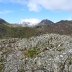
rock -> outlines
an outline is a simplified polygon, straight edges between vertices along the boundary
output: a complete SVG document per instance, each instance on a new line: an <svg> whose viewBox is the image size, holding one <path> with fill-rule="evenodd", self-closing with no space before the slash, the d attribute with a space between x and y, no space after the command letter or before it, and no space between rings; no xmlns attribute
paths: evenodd
<svg viewBox="0 0 72 72"><path fill-rule="evenodd" d="M64 35L54 34L43 34L45 35L41 35L36 37L32 37L27 39L27 38L18 39L18 38L5 39L1 39L0 42L0 65L1 69L0 69L1 71L0 72L68 72L68 71L72 72L72 37Z"/></svg>

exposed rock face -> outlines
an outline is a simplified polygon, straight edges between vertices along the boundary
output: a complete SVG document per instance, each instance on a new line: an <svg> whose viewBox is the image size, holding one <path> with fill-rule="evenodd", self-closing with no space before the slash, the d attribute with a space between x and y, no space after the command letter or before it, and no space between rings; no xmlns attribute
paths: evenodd
<svg viewBox="0 0 72 72"><path fill-rule="evenodd" d="M63 35L53 34L43 34L45 35L36 36L38 37L33 37L26 39L27 38L20 39L16 38L18 39L11 38L13 39L4 39L0 40L0 72L72 72L72 37Z"/></svg>

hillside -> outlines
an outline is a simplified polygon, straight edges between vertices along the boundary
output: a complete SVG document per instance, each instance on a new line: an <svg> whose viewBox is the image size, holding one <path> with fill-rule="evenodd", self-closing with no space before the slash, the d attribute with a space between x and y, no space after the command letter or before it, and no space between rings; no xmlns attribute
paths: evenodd
<svg viewBox="0 0 72 72"><path fill-rule="evenodd" d="M2 19L0 19L0 38L28 38L34 36L38 36L42 34L53 33L59 34L62 35L68 35L72 36L72 21L70 21L64 20L66 21L63 20L56 23L54 23L51 21L46 19L42 20L39 24L33 27L28 27L30 26L26 27L25 25L25 27L19 24L11 24Z"/></svg>
<svg viewBox="0 0 72 72"><path fill-rule="evenodd" d="M7 23L4 19L0 18L0 24L6 24Z"/></svg>
<svg viewBox="0 0 72 72"><path fill-rule="evenodd" d="M0 38L17 38L30 37L35 35L35 29L27 27L18 26L7 23L5 20L1 19L0 22Z"/></svg>
<svg viewBox="0 0 72 72"><path fill-rule="evenodd" d="M25 27L10 27L6 25L0 25L0 38L17 38L30 37L35 35L35 30L31 28Z"/></svg>
<svg viewBox="0 0 72 72"><path fill-rule="evenodd" d="M39 32L41 34L50 33L54 33L62 35L72 35L72 21L64 20L60 21L56 23L51 22L53 21L48 20L44 20L40 22L36 27L36 28ZM49 22L48 23L48 21L49 21Z"/></svg>
<svg viewBox="0 0 72 72"><path fill-rule="evenodd" d="M64 35L54 34L43 34L45 35L35 36L37 37L25 38L16 38L4 39L0 39L0 72L72 72L72 37Z"/></svg>

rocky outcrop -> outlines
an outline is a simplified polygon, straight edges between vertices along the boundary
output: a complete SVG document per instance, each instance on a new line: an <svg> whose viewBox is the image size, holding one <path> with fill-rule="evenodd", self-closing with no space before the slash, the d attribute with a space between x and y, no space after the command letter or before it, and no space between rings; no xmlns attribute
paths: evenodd
<svg viewBox="0 0 72 72"><path fill-rule="evenodd" d="M45 35L41 35L36 37L32 37L27 39L28 38L17 39L19 38L5 39L1 39L0 42L0 72L72 72L72 37L64 35L52 34L43 34Z"/></svg>

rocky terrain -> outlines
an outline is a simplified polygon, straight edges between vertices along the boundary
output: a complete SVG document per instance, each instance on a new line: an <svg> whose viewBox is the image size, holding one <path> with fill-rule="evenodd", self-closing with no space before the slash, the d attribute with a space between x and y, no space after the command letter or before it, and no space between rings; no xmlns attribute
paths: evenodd
<svg viewBox="0 0 72 72"><path fill-rule="evenodd" d="M4 39L0 39L0 72L72 72L72 37L70 36L55 34L43 34L45 35L35 36L37 37L25 38L16 38Z"/></svg>

